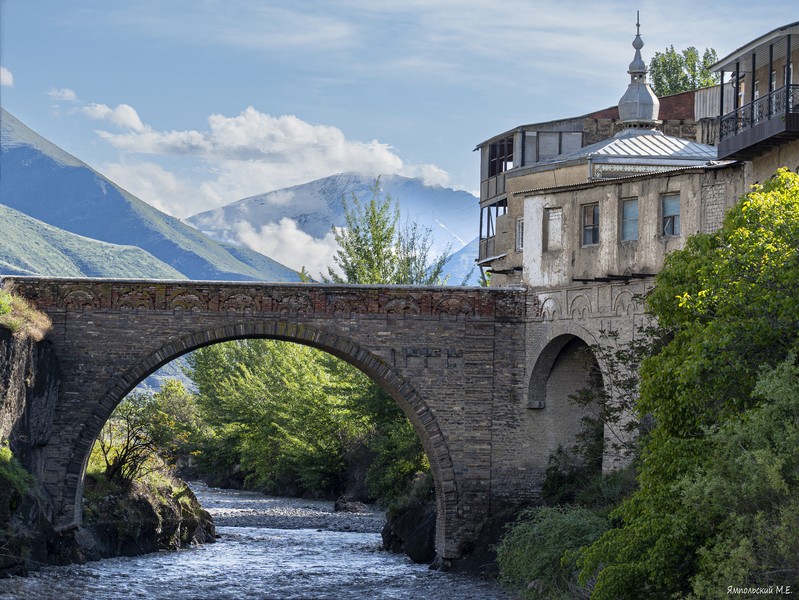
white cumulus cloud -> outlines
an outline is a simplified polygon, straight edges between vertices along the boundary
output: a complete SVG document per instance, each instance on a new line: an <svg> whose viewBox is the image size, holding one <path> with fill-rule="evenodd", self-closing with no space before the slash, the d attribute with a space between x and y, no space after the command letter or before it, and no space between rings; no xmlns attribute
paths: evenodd
<svg viewBox="0 0 799 600"><path fill-rule="evenodd" d="M144 125L135 109L127 104L120 104L115 108L111 108L104 104L91 103L83 108L83 112L91 118L99 120L106 120L121 128L127 129L139 133L144 133L150 129Z"/></svg>
<svg viewBox="0 0 799 600"><path fill-rule="evenodd" d="M334 267L333 257L338 249L338 245L332 232L327 234L324 238L315 238L300 230L294 220L285 217L278 223L271 223L257 229L245 221L236 224L237 238L248 247L298 271L304 267L313 278L318 280L321 274L327 275L329 267Z"/></svg>
<svg viewBox="0 0 799 600"><path fill-rule="evenodd" d="M0 86L13 87L14 81L13 75L11 71L5 67L0 66Z"/></svg>
<svg viewBox="0 0 799 600"><path fill-rule="evenodd" d="M75 91L71 89L67 88L51 88L47 93L50 98L54 100L59 101L73 102L77 100L77 96Z"/></svg>
<svg viewBox="0 0 799 600"><path fill-rule="evenodd" d="M367 142L348 139L342 130L333 126L309 123L293 115L272 116L250 107L233 117L216 114L209 116L207 131L179 130L158 131L143 123L134 109L125 103L113 109L101 104L91 104L82 109L90 117L107 120L127 129L121 133L98 131L98 135L120 151L122 159L107 171L116 177L115 181L136 195L176 216L183 217L257 194L307 182L341 172L358 172L372 177L395 174L423 178L428 184L449 184L449 174L435 165L417 165L405 163L390 145L374 140ZM177 174L172 184L159 190L157 183L168 179L166 169L153 169L153 162L142 163L128 158L136 155L151 155L154 162L182 160L196 165L179 186Z"/></svg>

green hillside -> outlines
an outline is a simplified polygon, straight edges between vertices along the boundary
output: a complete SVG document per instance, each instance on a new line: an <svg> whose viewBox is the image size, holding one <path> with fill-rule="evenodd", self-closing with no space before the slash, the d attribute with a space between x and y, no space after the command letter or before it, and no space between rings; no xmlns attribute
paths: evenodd
<svg viewBox="0 0 799 600"><path fill-rule="evenodd" d="M106 243L70 233L37 220L0 203L0 273L12 275L40 275L73 277L92 276L134 278L187 279L184 275L140 248Z"/></svg>

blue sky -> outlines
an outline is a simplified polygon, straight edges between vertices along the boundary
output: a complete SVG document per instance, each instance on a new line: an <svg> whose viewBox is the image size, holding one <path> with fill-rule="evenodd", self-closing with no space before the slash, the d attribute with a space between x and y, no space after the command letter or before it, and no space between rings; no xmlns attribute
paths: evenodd
<svg viewBox="0 0 799 600"><path fill-rule="evenodd" d="M627 86L636 10L640 10L644 60L667 47L714 47L721 57L763 33L799 18L795 0L702 2L547 0L361 0L280 2L248 0L2 0L0 58L3 68L2 105L29 126L146 201L180 218L249 196L343 171L404 174L472 192L479 188L479 167L475 144L517 125L577 115L616 104Z"/></svg>

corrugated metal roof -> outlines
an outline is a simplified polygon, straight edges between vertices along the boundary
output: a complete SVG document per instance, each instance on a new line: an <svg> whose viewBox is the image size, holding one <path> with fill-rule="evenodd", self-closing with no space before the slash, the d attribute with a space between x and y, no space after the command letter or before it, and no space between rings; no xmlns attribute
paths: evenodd
<svg viewBox="0 0 799 600"><path fill-rule="evenodd" d="M620 132L613 137L585 147L570 153L559 155L547 164L583 158L599 158L604 157L638 159L657 159L685 161L685 160L706 162L717 159L717 151L715 147L688 140L667 135L657 130L627 129Z"/></svg>

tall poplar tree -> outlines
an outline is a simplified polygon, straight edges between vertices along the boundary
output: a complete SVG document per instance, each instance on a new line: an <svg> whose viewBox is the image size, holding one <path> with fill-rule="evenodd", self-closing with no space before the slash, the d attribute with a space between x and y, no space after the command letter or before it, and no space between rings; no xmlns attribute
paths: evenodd
<svg viewBox="0 0 799 600"><path fill-rule="evenodd" d="M374 284L441 285L447 281L442 272L447 259L447 252L431 259L432 239L432 230L410 221L401 227L399 205L388 193L383 193L379 177L370 189L372 196L366 203L353 194L350 200L342 198L345 215L345 226L341 228L333 227L333 233L339 246L334 261L340 272L329 267L327 280L335 283Z"/></svg>

